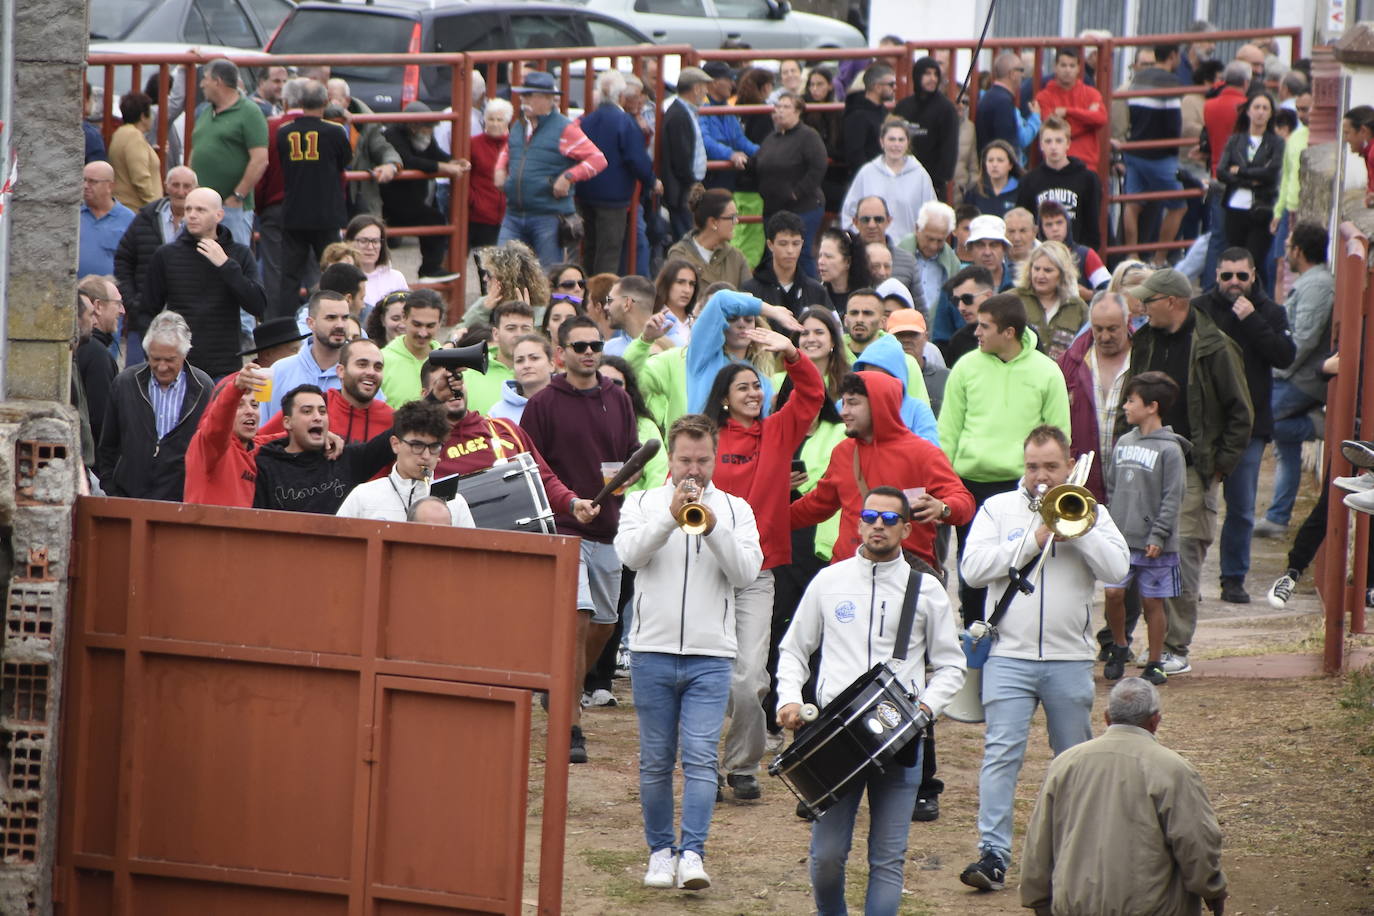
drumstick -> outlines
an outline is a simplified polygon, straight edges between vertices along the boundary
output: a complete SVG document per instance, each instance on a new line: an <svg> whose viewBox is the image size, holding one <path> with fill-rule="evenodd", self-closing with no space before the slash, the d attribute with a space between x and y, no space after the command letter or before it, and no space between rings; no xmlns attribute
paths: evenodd
<svg viewBox="0 0 1374 916"><path fill-rule="evenodd" d="M656 455L661 448L661 440L651 439L646 442L626 461L621 469L603 488L591 502L594 507L599 505L633 477Z"/></svg>
<svg viewBox="0 0 1374 916"><path fill-rule="evenodd" d="M808 723L814 722L819 716L819 710L816 705L808 703L801 706L798 714L802 721Z"/></svg>

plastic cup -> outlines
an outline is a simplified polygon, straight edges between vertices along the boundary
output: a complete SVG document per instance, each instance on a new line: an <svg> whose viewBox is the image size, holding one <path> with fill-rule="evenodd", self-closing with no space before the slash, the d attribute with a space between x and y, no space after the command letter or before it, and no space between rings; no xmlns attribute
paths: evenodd
<svg viewBox="0 0 1374 916"><path fill-rule="evenodd" d="M603 478L603 484L609 484L624 466L624 462L607 461L601 463L601 470ZM623 488L615 491L617 495L623 493Z"/></svg>
<svg viewBox="0 0 1374 916"><path fill-rule="evenodd" d="M266 403L272 398L273 382L271 376L267 376L263 382L254 390L254 401L261 403Z"/></svg>

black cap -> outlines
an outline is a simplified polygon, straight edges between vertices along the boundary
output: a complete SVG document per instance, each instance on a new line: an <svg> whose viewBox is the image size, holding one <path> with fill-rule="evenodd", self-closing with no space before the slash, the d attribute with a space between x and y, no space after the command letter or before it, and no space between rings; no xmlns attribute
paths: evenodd
<svg viewBox="0 0 1374 916"><path fill-rule="evenodd" d="M302 334L295 319L291 317L281 317L265 321L257 325L253 331L254 347L240 352L236 355L243 356L257 353L278 346L298 341L310 336L309 332Z"/></svg>
<svg viewBox="0 0 1374 916"><path fill-rule="evenodd" d="M701 68L713 79L735 79L735 73L725 61L713 60L703 64Z"/></svg>

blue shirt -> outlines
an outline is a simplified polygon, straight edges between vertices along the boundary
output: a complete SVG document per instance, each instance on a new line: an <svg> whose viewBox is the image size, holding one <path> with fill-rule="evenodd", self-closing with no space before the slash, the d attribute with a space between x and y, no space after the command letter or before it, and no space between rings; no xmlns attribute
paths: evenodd
<svg viewBox="0 0 1374 916"><path fill-rule="evenodd" d="M83 202L80 211L79 254L78 277L113 274L113 257L125 232L134 219L134 212L116 200L112 209L102 217L97 218Z"/></svg>
<svg viewBox="0 0 1374 916"><path fill-rule="evenodd" d="M697 106L693 105L685 99L679 96L680 100L690 113L694 129L694 143L692 169L694 180L699 181L704 180L707 169L707 155Z"/></svg>
<svg viewBox="0 0 1374 916"><path fill-rule="evenodd" d="M165 389L160 385L150 371L148 386L148 395L153 409L156 433L159 440L165 437L177 424L187 388L187 373L184 368L173 383Z"/></svg>
<svg viewBox="0 0 1374 916"><path fill-rule="evenodd" d="M320 368L313 355L311 342L307 341L296 354L276 362L272 367L272 394L263 406L261 416L264 424L281 411L281 398L288 392L300 385L307 384L316 385L323 391L342 388L342 382L334 366L324 369ZM378 400L384 400L378 391Z"/></svg>

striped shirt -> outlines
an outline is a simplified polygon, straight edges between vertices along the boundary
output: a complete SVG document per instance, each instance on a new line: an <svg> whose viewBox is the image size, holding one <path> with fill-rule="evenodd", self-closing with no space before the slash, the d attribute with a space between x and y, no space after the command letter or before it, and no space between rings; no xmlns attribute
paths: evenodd
<svg viewBox="0 0 1374 916"><path fill-rule="evenodd" d="M1109 386L1105 385L1099 369L1095 348L1090 347L1085 361L1090 369L1092 379L1098 428L1098 441L1097 462L1105 474L1113 456L1114 431L1117 418L1120 413L1121 393L1127 378L1129 359L1123 361L1119 370Z"/></svg>
<svg viewBox="0 0 1374 916"><path fill-rule="evenodd" d="M184 367L173 383L165 388L158 384L156 377L150 373L148 384L148 394L153 410L157 439L161 440L175 427L179 419L187 387L187 373Z"/></svg>

